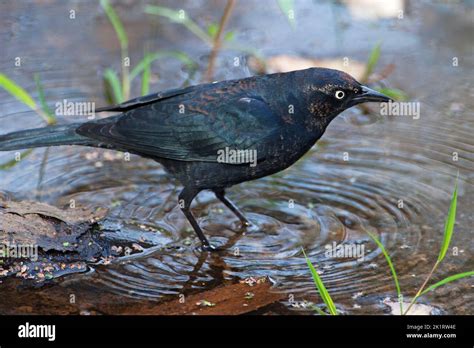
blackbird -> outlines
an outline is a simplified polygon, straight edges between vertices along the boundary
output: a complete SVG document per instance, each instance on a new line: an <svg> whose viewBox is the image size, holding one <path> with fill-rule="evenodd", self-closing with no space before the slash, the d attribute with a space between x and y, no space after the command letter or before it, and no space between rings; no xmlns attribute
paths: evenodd
<svg viewBox="0 0 474 348"><path fill-rule="evenodd" d="M179 195L179 206L197 234L204 250L215 250L203 233L190 209L192 201L201 190L209 190L240 219L243 225L250 225L248 221L240 210L225 196L225 190L234 185L276 173L289 167L305 154L321 137L332 120L343 111L355 105L366 102L388 102L390 98L359 83L349 75L341 71L323 68L312 68L304 70L265 75L198 85L156 93L130 100L118 105L99 108L96 112L117 112L121 114L84 123L53 126L16 132L0 136L0 152L28 148L63 145L79 145L111 149L131 153L154 160L162 164L169 173L179 180L183 187Z"/></svg>

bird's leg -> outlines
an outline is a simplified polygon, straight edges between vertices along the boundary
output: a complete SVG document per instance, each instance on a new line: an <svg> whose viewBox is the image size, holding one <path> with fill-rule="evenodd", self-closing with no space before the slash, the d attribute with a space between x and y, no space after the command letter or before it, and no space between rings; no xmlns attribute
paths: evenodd
<svg viewBox="0 0 474 348"><path fill-rule="evenodd" d="M185 187L179 195L179 205L182 211L192 226L195 232L200 240L202 244L202 249L206 251L213 251L217 249L210 244L191 212L190 208L193 200L200 191L196 189Z"/></svg>
<svg viewBox="0 0 474 348"><path fill-rule="evenodd" d="M234 203L225 197L225 190L223 189L215 189L214 192L217 198L227 207L238 217L241 222L243 226L250 226L250 222L249 221Z"/></svg>

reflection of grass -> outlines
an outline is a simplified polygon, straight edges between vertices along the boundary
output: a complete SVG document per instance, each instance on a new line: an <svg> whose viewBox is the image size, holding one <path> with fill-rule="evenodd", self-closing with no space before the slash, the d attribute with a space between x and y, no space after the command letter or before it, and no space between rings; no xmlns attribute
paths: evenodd
<svg viewBox="0 0 474 348"><path fill-rule="evenodd" d="M14 166L19 163L21 159L31 154L33 150L34 149L28 149L20 154L19 156L19 160L16 159L16 158L1 164L0 165L0 170L5 170L10 168Z"/></svg>
<svg viewBox="0 0 474 348"><path fill-rule="evenodd" d="M43 86L41 84L40 79L38 74L35 74L35 79L38 95L40 102L40 107L38 105L28 92L5 75L0 73L0 86L17 99L37 113L48 125L53 125L57 122L55 114L50 109L47 104L45 99ZM0 165L0 170L8 169L20 162L16 158ZM19 154L20 159L24 158L33 152L31 148Z"/></svg>
<svg viewBox="0 0 474 348"><path fill-rule="evenodd" d="M106 13L108 18L114 29L120 44L121 50L121 80L114 70L107 68L104 73L105 93L107 100L111 103L118 104L130 98L131 83L140 73L142 74L141 89L142 95L147 94L149 89L151 70L150 64L158 59L165 57L173 57L183 62L190 69L194 68L195 64L185 53L181 52L160 51L153 53L146 53L141 61L130 71L128 51L128 44L129 40L123 25L120 19L108 0L101 0L101 5Z"/></svg>
<svg viewBox="0 0 474 348"><path fill-rule="evenodd" d="M402 307L403 298L395 269L389 255L383 245L376 236L368 232L367 232L381 250L385 257L389 265L396 288L400 305L400 313L406 315L419 298L421 296L429 292L434 290L443 285L462 278L474 276L474 271L470 271L457 274L448 277L432 285L425 289L426 285L430 280L435 271L446 256L454 230L456 215L458 184L458 180L456 180L455 186L451 200L449 211L446 219L444 235L443 241L438 258L425 280L409 304L406 310L404 312ZM319 276L308 258L304 254L315 283L323 300L331 314L336 314L334 304L320 277ZM314 308L321 314L326 314L317 308Z"/></svg>

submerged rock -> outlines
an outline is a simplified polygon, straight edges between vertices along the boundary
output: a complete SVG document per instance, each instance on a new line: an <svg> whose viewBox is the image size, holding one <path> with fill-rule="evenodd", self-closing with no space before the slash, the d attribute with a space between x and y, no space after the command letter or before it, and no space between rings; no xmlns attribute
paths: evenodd
<svg viewBox="0 0 474 348"><path fill-rule="evenodd" d="M410 309L410 311L406 314L411 315L438 315L442 314L440 310L436 307L425 304L419 303L415 303ZM390 307L390 314L395 315L401 315L400 309L400 305L398 301L393 301L389 298L385 298L382 303ZM403 310L406 311L410 304L409 302L403 302Z"/></svg>
<svg viewBox="0 0 474 348"><path fill-rule="evenodd" d="M107 209L100 208L93 212L84 208L77 208L62 210L56 207L44 203L21 201L23 202L7 201L0 200L0 244L6 246L25 245L35 246L46 252L51 250L60 251L73 251L79 246L78 241L81 236L93 227L96 222L103 219L106 215Z"/></svg>
<svg viewBox="0 0 474 348"><path fill-rule="evenodd" d="M78 207L74 208L61 209L44 203L25 201L14 201L0 198L0 278L14 276L38 282L43 282L66 274L84 272L89 269L88 264L109 264L113 259L144 251L150 243L138 243L134 240L124 240L120 233L120 226L117 231L106 227L111 224L105 223L108 210L104 208L100 208L93 210Z"/></svg>

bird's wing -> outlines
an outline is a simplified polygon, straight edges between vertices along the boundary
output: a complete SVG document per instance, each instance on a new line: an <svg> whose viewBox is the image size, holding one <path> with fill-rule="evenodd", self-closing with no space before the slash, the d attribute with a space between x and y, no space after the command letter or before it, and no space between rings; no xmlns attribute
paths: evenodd
<svg viewBox="0 0 474 348"><path fill-rule="evenodd" d="M196 86L191 86L186 88L182 88L172 89L135 98L127 101L120 104L102 107L95 110L97 112L108 112L113 111L124 112L143 106L160 101L163 101L170 98L186 94L193 91Z"/></svg>
<svg viewBox="0 0 474 348"><path fill-rule="evenodd" d="M150 156L185 161L195 161L218 162L218 151L227 149L238 150L256 150L257 160L262 161L266 153L265 149L268 144L278 141L282 123L281 118L273 113L267 103L257 97L237 97L214 108L207 107L203 109L192 107L182 113L177 112L179 105L172 103L158 103L128 111L115 122L107 124L86 123L76 131L80 134L132 152Z"/></svg>

